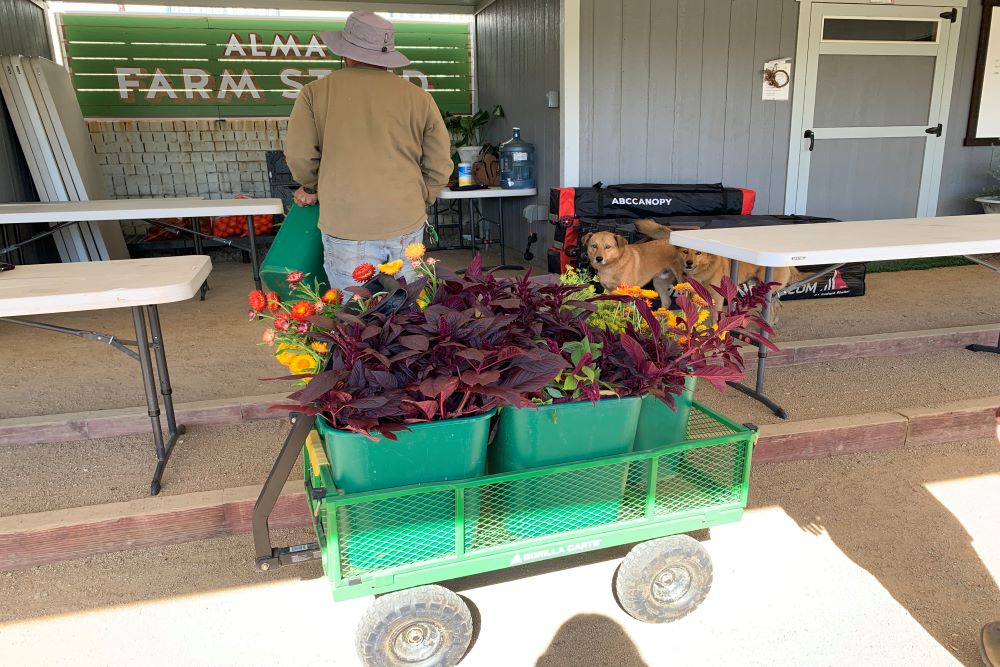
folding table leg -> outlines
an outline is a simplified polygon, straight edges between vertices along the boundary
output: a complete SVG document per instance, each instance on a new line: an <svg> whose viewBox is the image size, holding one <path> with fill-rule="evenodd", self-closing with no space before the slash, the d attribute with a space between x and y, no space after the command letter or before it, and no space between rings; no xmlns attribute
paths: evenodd
<svg viewBox="0 0 1000 667"><path fill-rule="evenodd" d="M203 249L203 242L200 234L202 218L191 218L192 232L192 238L193 238L195 254L199 255L204 254ZM207 277L200 288L200 300L204 301L207 292L209 288Z"/></svg>
<svg viewBox="0 0 1000 667"><path fill-rule="evenodd" d="M734 382L726 382L729 386L763 404L781 419L787 419L787 413L782 407L767 397L764 393L766 367L767 349L763 343L758 343L758 365L756 371L756 379L755 388L752 389L743 384ZM766 294L763 312L763 319L770 327L772 320L772 293ZM739 262L731 259L731 274L734 284L739 284L738 276ZM770 283L773 279L773 267L765 267L765 283ZM765 339L770 336L762 330L761 335Z"/></svg>
<svg viewBox="0 0 1000 667"><path fill-rule="evenodd" d="M157 461L150 487L150 495L158 495L160 488L160 481L168 458L169 452L164 441L162 428L159 420L160 412L153 374L153 370L145 318L142 307L132 307L139 360L150 421ZM171 450L174 438L171 438Z"/></svg>
<svg viewBox="0 0 1000 667"><path fill-rule="evenodd" d="M157 374L159 378L161 392L167 424L169 440L166 445L166 453L168 458L177 436L185 432L184 426L177 426L172 398L172 391L157 306L149 305L147 309L152 337L152 344L156 357Z"/></svg>
<svg viewBox="0 0 1000 667"><path fill-rule="evenodd" d="M250 247L250 253L253 279L257 290L261 290L261 281L257 253L256 237L252 215L248 215L247 218L249 243Z"/></svg>

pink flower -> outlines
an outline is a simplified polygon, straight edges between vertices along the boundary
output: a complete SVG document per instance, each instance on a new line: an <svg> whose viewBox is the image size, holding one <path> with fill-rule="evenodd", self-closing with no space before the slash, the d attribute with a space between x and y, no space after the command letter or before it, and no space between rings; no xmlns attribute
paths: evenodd
<svg viewBox="0 0 1000 667"><path fill-rule="evenodd" d="M287 276L287 281L290 287L294 288L303 280L304 276L303 272L299 271L292 271Z"/></svg>
<svg viewBox="0 0 1000 667"><path fill-rule="evenodd" d="M428 257L424 260L428 265L432 266L439 262L438 261L438 260L432 257Z"/></svg>
<svg viewBox="0 0 1000 667"><path fill-rule="evenodd" d="M420 262L417 260L415 260L411 262L411 267L414 269L419 269L420 267Z"/></svg>
<svg viewBox="0 0 1000 667"><path fill-rule="evenodd" d="M262 337L262 341L268 345L273 345L276 337L277 333L274 329L269 328L264 331Z"/></svg>
<svg viewBox="0 0 1000 667"><path fill-rule="evenodd" d="M252 322L258 319L258 313L251 309L248 312L248 319Z"/></svg>
<svg viewBox="0 0 1000 667"><path fill-rule="evenodd" d="M296 327L296 331L300 334L305 335L309 330L309 323L303 322Z"/></svg>
<svg viewBox="0 0 1000 667"><path fill-rule="evenodd" d="M279 313L274 319L274 326L276 330L283 331L287 331L291 326L290 319L287 313Z"/></svg>
<svg viewBox="0 0 1000 667"><path fill-rule="evenodd" d="M318 315L323 313L326 305L323 301L319 301L314 304L314 309L316 314Z"/></svg>

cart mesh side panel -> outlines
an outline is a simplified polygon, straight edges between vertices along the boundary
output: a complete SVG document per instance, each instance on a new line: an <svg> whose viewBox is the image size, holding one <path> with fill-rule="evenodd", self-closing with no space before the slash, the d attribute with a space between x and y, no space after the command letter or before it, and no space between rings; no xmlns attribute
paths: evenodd
<svg viewBox="0 0 1000 667"><path fill-rule="evenodd" d="M454 555L456 550L455 495L453 491L443 490L434 492L418 493L342 506L337 509L337 532L340 537L342 577Z"/></svg>
<svg viewBox="0 0 1000 667"><path fill-rule="evenodd" d="M626 488L645 486L645 478L640 470L633 470L634 465L627 462L615 462L585 469L571 470L465 489L466 521L466 545L469 552L527 539L562 533L590 527L611 525L643 516L642 510L623 504ZM482 506L478 526L474 530L469 508Z"/></svg>

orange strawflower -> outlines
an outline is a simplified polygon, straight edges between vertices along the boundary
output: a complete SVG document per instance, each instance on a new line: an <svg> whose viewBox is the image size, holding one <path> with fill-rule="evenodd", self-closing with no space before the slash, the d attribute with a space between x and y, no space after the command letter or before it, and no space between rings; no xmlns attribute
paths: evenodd
<svg viewBox="0 0 1000 667"><path fill-rule="evenodd" d="M291 318L299 322L305 322L307 319L315 314L314 304L304 301L300 301L293 306L290 314Z"/></svg>
<svg viewBox="0 0 1000 667"><path fill-rule="evenodd" d="M250 307L254 312L258 313L264 310L267 305L267 299L265 293L259 290L255 290L250 293L248 298Z"/></svg>
<svg viewBox="0 0 1000 667"><path fill-rule="evenodd" d="M376 269L371 263L363 263L355 268L352 274L353 279L357 282L362 284L367 282L373 278L376 274Z"/></svg>
<svg viewBox="0 0 1000 667"><path fill-rule="evenodd" d="M331 288L325 292L321 298L323 303L330 305L340 305L344 299L341 291L335 288Z"/></svg>
<svg viewBox="0 0 1000 667"><path fill-rule="evenodd" d="M266 298L267 306L268 311L272 313L277 313L280 309L280 298L277 293L272 291L266 294Z"/></svg>

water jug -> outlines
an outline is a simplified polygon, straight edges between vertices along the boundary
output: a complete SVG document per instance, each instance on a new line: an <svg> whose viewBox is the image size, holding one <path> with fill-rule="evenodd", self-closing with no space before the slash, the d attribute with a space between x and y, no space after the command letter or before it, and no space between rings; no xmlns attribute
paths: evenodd
<svg viewBox="0 0 1000 667"><path fill-rule="evenodd" d="M505 189L535 188L535 150L533 144L521 140L520 129L515 127L511 139L501 144L500 149L500 187Z"/></svg>

